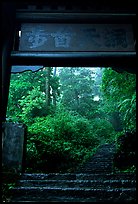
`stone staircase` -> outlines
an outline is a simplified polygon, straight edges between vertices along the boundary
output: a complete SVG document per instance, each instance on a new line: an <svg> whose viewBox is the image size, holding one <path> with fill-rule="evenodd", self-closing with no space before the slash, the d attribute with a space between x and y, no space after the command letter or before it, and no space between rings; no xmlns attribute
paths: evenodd
<svg viewBox="0 0 138 204"><path fill-rule="evenodd" d="M96 154L92 156L92 158L81 167L79 169L77 172L78 173L105 173L103 172L107 173L111 173L113 170L113 161L115 150L116 152L115 144L104 144L100 146L100 147L96 153Z"/></svg>
<svg viewBox="0 0 138 204"><path fill-rule="evenodd" d="M99 148L98 152L94 155L90 161L85 164L75 173L66 173L62 174L60 173L38 174L22 174L20 180L19 179L15 188L11 189L11 196L12 194L11 202L124 202L136 202L136 175L129 173L112 173L112 162L113 156L115 149L114 145L110 144L105 144Z"/></svg>

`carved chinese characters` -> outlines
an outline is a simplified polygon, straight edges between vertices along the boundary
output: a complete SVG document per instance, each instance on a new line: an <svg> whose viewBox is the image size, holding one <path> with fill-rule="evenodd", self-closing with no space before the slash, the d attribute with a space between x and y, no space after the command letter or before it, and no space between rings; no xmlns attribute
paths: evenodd
<svg viewBox="0 0 138 204"><path fill-rule="evenodd" d="M28 36L28 42L32 45L30 47L31 49L36 48L42 46L47 40L47 36L46 38L45 34L43 30L38 30L34 29L30 32L25 34Z"/></svg>
<svg viewBox="0 0 138 204"><path fill-rule="evenodd" d="M21 51L78 51L134 51L134 47L133 34L131 25L119 24L37 24L29 23L27 24L23 24L21 29L22 33L20 40L19 49Z"/></svg>

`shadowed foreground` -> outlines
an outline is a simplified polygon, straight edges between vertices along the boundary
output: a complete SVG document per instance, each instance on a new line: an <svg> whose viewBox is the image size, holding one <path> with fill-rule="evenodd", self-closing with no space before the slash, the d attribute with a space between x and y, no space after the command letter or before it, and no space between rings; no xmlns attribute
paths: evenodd
<svg viewBox="0 0 138 204"><path fill-rule="evenodd" d="M113 173L112 168L113 161L113 157L115 150L115 146L112 144L106 144L101 146L95 155L75 173L65 173L63 174L59 173L39 174L22 174L22 175L15 188L11 189L11 193L12 197L11 202L22 202L26 201L39 202L75 202L109 202L136 202L136 175L132 173Z"/></svg>

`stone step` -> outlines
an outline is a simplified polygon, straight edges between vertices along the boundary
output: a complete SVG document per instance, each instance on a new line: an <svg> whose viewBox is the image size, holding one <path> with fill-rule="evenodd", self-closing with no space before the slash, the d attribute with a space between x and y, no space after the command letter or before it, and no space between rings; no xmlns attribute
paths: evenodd
<svg viewBox="0 0 138 204"><path fill-rule="evenodd" d="M100 170L102 168L110 168L110 171L112 169L112 165L107 164L109 163L105 164L106 163L102 164L98 163L92 164L94 163L90 163L86 165L81 167L81 168L85 168L90 167L93 171L93 169L97 169Z"/></svg>
<svg viewBox="0 0 138 204"><path fill-rule="evenodd" d="M89 160L90 161L97 160L95 161L99 160L106 161L112 160L113 156L111 158L111 154L109 158L109 155L107 159L107 156L106 158L102 158L102 156L96 155L97 156L92 156L94 157Z"/></svg>
<svg viewBox="0 0 138 204"><path fill-rule="evenodd" d="M105 170L103 169L110 170L111 173L112 166L106 165L102 166L101 164L101 166L97 164L98 165L88 165L84 167L80 168L83 169L87 168L85 169L90 168L92 170L98 169L97 170L101 171L102 170L100 169Z"/></svg>
<svg viewBox="0 0 138 204"><path fill-rule="evenodd" d="M107 161L112 160L114 156L114 155L109 154L111 155L106 155L106 157L103 157L103 155L98 155L100 154L94 156L88 161L98 160L105 161L103 160Z"/></svg>
<svg viewBox="0 0 138 204"><path fill-rule="evenodd" d="M21 179L24 180L48 180L46 179L55 180L75 180L76 178L76 174L74 173L47 173L49 174L41 173L24 173L23 175L22 173Z"/></svg>
<svg viewBox="0 0 138 204"><path fill-rule="evenodd" d="M91 159L90 159L81 166L76 172L79 173L110 173L113 171L113 162L114 154L116 151L116 149L115 144L104 144L102 145L101 145L95 154L96 155L93 155Z"/></svg>
<svg viewBox="0 0 138 204"><path fill-rule="evenodd" d="M52 173L46 174L42 173L34 174L36 173L30 174L26 173L21 175L20 179L17 184L15 188L11 189L10 192L12 196L11 202L121 202L126 201L136 202L136 174L130 173L113 173L112 170L113 156L115 152L115 144L103 144L99 149L95 155L86 163L79 169L79 172L73 173Z"/></svg>
<svg viewBox="0 0 138 204"><path fill-rule="evenodd" d="M83 181L83 179L88 180L112 180L110 179L115 180L115 179L122 180L126 180L124 179L131 180L136 180L136 175L134 174L125 173L123 174L124 173L120 174L122 173L118 174L114 174L108 173L110 174L106 173L96 174L86 173L83 173L76 175L78 179L82 179Z"/></svg>
<svg viewBox="0 0 138 204"><path fill-rule="evenodd" d="M100 162L97 161L98 162L94 161L92 161L82 166L94 166L92 167L97 166L106 166L104 167L108 166L112 166L113 162L108 162L106 161L102 162L104 161Z"/></svg>
<svg viewBox="0 0 138 204"><path fill-rule="evenodd" d="M108 158L104 159L98 158L94 158L92 159L85 163L85 164L93 162L98 163L112 163L113 162L113 158Z"/></svg>
<svg viewBox="0 0 138 204"><path fill-rule="evenodd" d="M111 170L109 169L103 168L105 169L101 168L100 170L96 168L97 169L86 168L88 169L80 169L82 170L77 172L81 173L79 172L84 173L90 174L88 173L92 174L90 173L97 174L110 173L111 173Z"/></svg>
<svg viewBox="0 0 138 204"><path fill-rule="evenodd" d="M97 151L96 155L98 152L99 155L103 153L106 154L114 154L116 150L112 148L108 149L110 148L102 148L98 150Z"/></svg>
<svg viewBox="0 0 138 204"><path fill-rule="evenodd" d="M51 173L47 174L33 173L34 174L25 173L24 175L23 173L20 179L25 180L57 180L77 180L75 179L84 180L109 180L113 179L114 180L118 179L123 180L135 180L136 178L136 174L126 173L120 173L116 174L110 173L103 173L99 174L83 173Z"/></svg>
<svg viewBox="0 0 138 204"><path fill-rule="evenodd" d="M108 157L103 157L103 154L97 154L92 157L89 161L93 160L94 159L98 159L107 160L111 158L113 158L114 154L108 153L110 154L105 155ZM104 152L104 154L105 154L105 153Z"/></svg>
<svg viewBox="0 0 138 204"><path fill-rule="evenodd" d="M64 188L71 187L80 187L85 189L90 187L95 188L103 188L101 187L108 188L127 188L136 187L136 180L100 180L102 181L98 180L19 180L17 184L17 186L28 187L66 187Z"/></svg>
<svg viewBox="0 0 138 204"><path fill-rule="evenodd" d="M63 202L68 201L72 202L73 199L75 201L80 199L81 200L83 199L84 201L88 199L92 202L103 201L121 201L132 200L130 201L136 200L136 188L126 188L108 189L104 188L100 189L89 188L85 189L81 188L63 188L57 187L59 188L51 187L19 187L17 188L11 189L11 193L13 197L12 196L11 202L35 201L40 202L45 201L65 201Z"/></svg>
<svg viewBox="0 0 138 204"><path fill-rule="evenodd" d="M88 168L88 167L92 169L92 170L95 169L100 170L101 168L104 169L110 169L111 172L112 166L110 165L101 165L101 166L98 164L94 164L96 165L87 165L81 168Z"/></svg>
<svg viewBox="0 0 138 204"><path fill-rule="evenodd" d="M83 168L79 171L77 172L80 173L78 172L83 173L87 173L100 174L107 173L111 173L111 170L109 169L103 168L99 169L95 168L94 169L88 168L84 169L86 168Z"/></svg>
<svg viewBox="0 0 138 204"><path fill-rule="evenodd" d="M101 168L106 167L104 168L111 167L112 167L112 164L107 163L103 162L105 163L100 163L92 162L84 166L85 167L90 166L92 168L100 167Z"/></svg>
<svg viewBox="0 0 138 204"><path fill-rule="evenodd" d="M98 149L97 150L98 153L104 152L108 152L106 153L111 152L115 152L117 150L114 148L105 147L101 147Z"/></svg>

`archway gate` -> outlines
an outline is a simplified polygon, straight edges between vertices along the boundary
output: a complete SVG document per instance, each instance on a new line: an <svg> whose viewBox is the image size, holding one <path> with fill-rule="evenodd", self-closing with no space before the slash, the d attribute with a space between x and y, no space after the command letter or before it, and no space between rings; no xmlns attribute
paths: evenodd
<svg viewBox="0 0 138 204"><path fill-rule="evenodd" d="M11 3L5 1L2 6L3 18L3 34L2 67L2 121L6 121L6 113L10 80L10 74L27 70L35 71L45 66L58 66L69 67L76 66L85 67L89 66L94 67L109 67L109 66L118 71L126 70L133 73L136 73L136 14L134 1L125 1L120 4L116 1L110 1L106 0L102 5L100 1L88 1L81 3L77 1L74 2L70 0L70 3L63 1L57 4L56 1L39 2L39 4L34 1L30 3L25 1L18 3L11 2Z"/></svg>

